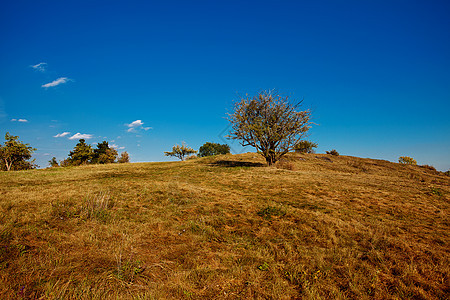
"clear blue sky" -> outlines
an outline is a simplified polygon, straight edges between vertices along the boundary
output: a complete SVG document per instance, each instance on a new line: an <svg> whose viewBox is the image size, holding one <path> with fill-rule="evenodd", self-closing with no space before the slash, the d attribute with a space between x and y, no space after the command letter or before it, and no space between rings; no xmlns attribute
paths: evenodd
<svg viewBox="0 0 450 300"><path fill-rule="evenodd" d="M275 89L295 99L304 99L304 109L312 108L315 125L311 130L309 138L319 144L318 153L334 149L345 155L385 159L395 161L401 156L412 156L421 164L430 164L443 171L450 169L450 1L444 1L113 1L2 1L0 8L0 126L1 141L7 131L38 149L34 156L42 168L53 155L63 160L75 145L79 136L85 136L90 144L105 140L130 153L132 161L170 161L162 152L183 141L197 150L204 142L222 142L220 137L228 125L225 118L239 94L253 94L262 89ZM235 142L231 148L237 153L243 151Z"/></svg>

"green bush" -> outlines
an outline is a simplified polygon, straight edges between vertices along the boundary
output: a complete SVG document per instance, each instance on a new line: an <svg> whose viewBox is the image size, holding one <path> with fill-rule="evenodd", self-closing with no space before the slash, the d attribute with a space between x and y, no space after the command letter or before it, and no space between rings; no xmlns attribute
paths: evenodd
<svg viewBox="0 0 450 300"><path fill-rule="evenodd" d="M315 153L315 150L312 148L317 148L317 143L305 140L303 140L296 144L296 145L294 148L295 152L304 153Z"/></svg>
<svg viewBox="0 0 450 300"><path fill-rule="evenodd" d="M200 147L198 157L203 157L217 155L230 153L230 148L227 144L223 144L213 143L208 142L206 143Z"/></svg>
<svg viewBox="0 0 450 300"><path fill-rule="evenodd" d="M339 156L338 150L337 152L334 148L333 150L329 151L326 151L326 154L334 155L335 156Z"/></svg>
<svg viewBox="0 0 450 300"><path fill-rule="evenodd" d="M399 158L399 162L400 164L417 165L417 161L414 159L410 157L404 156L400 157Z"/></svg>

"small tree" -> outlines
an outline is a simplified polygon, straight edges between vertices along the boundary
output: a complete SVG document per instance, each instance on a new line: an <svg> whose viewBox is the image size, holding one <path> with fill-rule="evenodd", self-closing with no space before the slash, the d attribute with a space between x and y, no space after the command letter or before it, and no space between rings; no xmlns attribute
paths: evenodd
<svg viewBox="0 0 450 300"><path fill-rule="evenodd" d="M50 167L59 167L59 163L57 162L56 157L52 157L52 158L49 162Z"/></svg>
<svg viewBox="0 0 450 300"><path fill-rule="evenodd" d="M125 151L124 153L123 151L118 159L118 163L129 163L129 154Z"/></svg>
<svg viewBox="0 0 450 300"><path fill-rule="evenodd" d="M198 156L201 157L217 155L230 153L230 148L227 144L223 144L213 143L208 142L206 143L200 147Z"/></svg>
<svg viewBox="0 0 450 300"><path fill-rule="evenodd" d="M296 144L294 148L295 152L304 153L315 153L315 150L312 148L317 148L317 143L305 140L301 140Z"/></svg>
<svg viewBox="0 0 450 300"><path fill-rule="evenodd" d="M68 160L70 165L75 165L75 166L83 164L87 164L91 162L94 155L91 145L86 144L85 140L84 139L80 139L78 144L74 147L74 150L69 153L69 157Z"/></svg>
<svg viewBox="0 0 450 300"><path fill-rule="evenodd" d="M400 157L399 158L399 162L400 164L404 164L417 165L417 161L414 159L410 157L404 156Z"/></svg>
<svg viewBox="0 0 450 300"><path fill-rule="evenodd" d="M107 141L103 141L102 143L97 144L97 148L93 150L92 164L93 163L101 164L114 163L118 155L117 150L111 147L109 147L109 145Z"/></svg>
<svg viewBox="0 0 450 300"><path fill-rule="evenodd" d="M32 157L32 152L36 151L36 149L29 146L29 144L25 144L18 140L19 136L11 136L8 131L5 135L5 141L3 145L0 144L0 169L8 171L13 170L17 170L32 169L36 167L34 160L30 162L28 160Z"/></svg>
<svg viewBox="0 0 450 300"><path fill-rule="evenodd" d="M228 119L232 127L229 138L241 140L241 146L251 146L256 148L257 152L265 158L269 166L277 161L284 155L291 151L307 133L312 123L310 121L311 114L309 110L303 111L296 111L300 106L302 101L290 103L288 97L284 97L271 91L264 91L251 98L241 98L240 101L235 103L233 114L228 114Z"/></svg>
<svg viewBox="0 0 450 300"><path fill-rule="evenodd" d="M178 145L174 145L171 152L164 152L166 156L173 156L178 158L183 161L186 155L194 154L198 152L197 151L189 147L183 142L181 146L177 144Z"/></svg>

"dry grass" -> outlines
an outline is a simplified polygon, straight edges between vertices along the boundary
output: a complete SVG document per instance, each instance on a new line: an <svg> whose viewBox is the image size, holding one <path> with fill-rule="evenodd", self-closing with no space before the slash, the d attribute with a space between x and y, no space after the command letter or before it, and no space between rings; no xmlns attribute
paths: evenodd
<svg viewBox="0 0 450 300"><path fill-rule="evenodd" d="M263 167L264 161L255 154L242 154L170 163L119 164L0 173L0 299L250 299L447 299L450 292L449 233L449 210L450 178L427 167L403 165L377 160L313 154L294 154L273 168Z"/></svg>

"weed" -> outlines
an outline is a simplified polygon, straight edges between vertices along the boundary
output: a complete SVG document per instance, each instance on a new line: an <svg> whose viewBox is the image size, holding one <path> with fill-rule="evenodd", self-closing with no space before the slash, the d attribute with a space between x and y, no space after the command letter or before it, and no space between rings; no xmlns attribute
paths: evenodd
<svg viewBox="0 0 450 300"><path fill-rule="evenodd" d="M258 211L257 214L258 215L266 219L271 219L273 215L274 216L283 216L287 213L286 212L284 209L277 207L272 206L268 206Z"/></svg>
<svg viewBox="0 0 450 300"><path fill-rule="evenodd" d="M266 271L269 270L269 264L267 262L263 262L263 264L259 265L257 268L262 271Z"/></svg>
<svg viewBox="0 0 450 300"><path fill-rule="evenodd" d="M432 194L440 197L444 195L443 194L442 191L438 188L434 187L430 187L430 193Z"/></svg>

